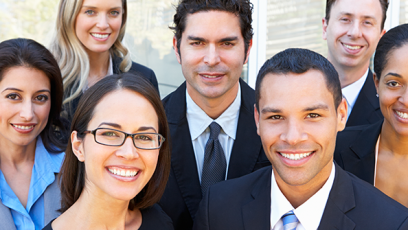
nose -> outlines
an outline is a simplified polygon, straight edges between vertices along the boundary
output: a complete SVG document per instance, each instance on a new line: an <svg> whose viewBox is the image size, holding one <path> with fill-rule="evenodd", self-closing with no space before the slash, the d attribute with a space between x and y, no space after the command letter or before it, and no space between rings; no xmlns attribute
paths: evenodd
<svg viewBox="0 0 408 230"><path fill-rule="evenodd" d="M134 145L131 137L127 137L123 145L119 147L116 151L116 155L119 157L126 158L124 159L131 160L138 157L139 157L138 150Z"/></svg>
<svg viewBox="0 0 408 230"><path fill-rule="evenodd" d="M361 24L360 23L358 20L354 20L351 24L349 29L347 35L354 38L357 38L362 36Z"/></svg>
<svg viewBox="0 0 408 230"><path fill-rule="evenodd" d="M20 117L24 118L26 121L30 121L32 120L34 116L34 112L33 109L34 109L33 105L31 101L28 100L24 102L23 101L22 106L20 112Z"/></svg>
<svg viewBox="0 0 408 230"><path fill-rule="evenodd" d="M99 29L104 30L108 28L109 28L108 16L104 14L100 14L100 17L99 15L97 23L96 25Z"/></svg>
<svg viewBox="0 0 408 230"><path fill-rule="evenodd" d="M219 52L216 46L217 45L211 44L208 47L206 54L204 58L204 63L205 63L209 66L213 66L217 65L220 61L220 57L218 52Z"/></svg>
<svg viewBox="0 0 408 230"><path fill-rule="evenodd" d="M399 101L406 107L408 107L408 88L406 87L404 87L404 89L402 93L399 98Z"/></svg>
<svg viewBox="0 0 408 230"><path fill-rule="evenodd" d="M280 135L281 140L291 145L295 145L303 141L307 140L307 134L304 130L302 126L299 122L291 121L289 121L284 132Z"/></svg>

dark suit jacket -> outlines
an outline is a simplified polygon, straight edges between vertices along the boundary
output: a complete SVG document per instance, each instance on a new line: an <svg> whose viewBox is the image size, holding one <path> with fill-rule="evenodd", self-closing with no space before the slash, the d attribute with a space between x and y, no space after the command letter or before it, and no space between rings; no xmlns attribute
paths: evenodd
<svg viewBox="0 0 408 230"><path fill-rule="evenodd" d="M128 72L131 73L137 73L146 78L148 79L157 90L157 92L159 92L157 79L154 72L149 68L134 62L132 62L132 66ZM80 99L82 95L82 92L78 97L71 101L71 102L64 105L61 113L61 117L65 118L70 124L71 122L74 114L78 105ZM119 68L122 58L114 56L112 57L112 61L113 73L115 74L119 74L123 72L119 69ZM71 86L64 92L64 98L68 97L65 94L66 94L70 92L72 86ZM69 126L68 129L69 131Z"/></svg>
<svg viewBox="0 0 408 230"><path fill-rule="evenodd" d="M271 166L237 179L227 181L211 186L201 203L194 225L194 230L222 230L226 229L243 230L270 230L271 180ZM374 229L383 230L408 229L408 209L390 198L371 185L346 172L336 165L335 179L326 204L323 215L318 228L320 230L329 230L333 229L344 230L361 230Z"/></svg>
<svg viewBox="0 0 408 230"><path fill-rule="evenodd" d="M376 94L377 94L371 70L369 70L367 78L357 98L346 124L347 127L360 125L371 124L383 119L383 116L380 109L378 96L377 98Z"/></svg>
<svg viewBox="0 0 408 230"><path fill-rule="evenodd" d="M375 156L375 151L376 143L381 131L383 120L381 120L371 125L349 127L343 131L338 133L336 143L336 147L334 155L334 159L339 166L345 170L352 173L361 179L371 184L374 184Z"/></svg>
<svg viewBox="0 0 408 230"><path fill-rule="evenodd" d="M202 198L202 194L197 169L195 157L189 129L186 116L186 83L184 82L178 89L166 97L163 101L171 133L172 149L171 170L169 180L164 194L159 204L160 204L165 212L172 218L175 229L191 229L193 224L193 220L199 204ZM241 90L241 106L239 116L236 138L232 149L228 172L227 179L231 179L245 175L270 164L263 151L260 138L256 132L256 127L253 114L255 99L255 92L244 81L240 80Z"/></svg>

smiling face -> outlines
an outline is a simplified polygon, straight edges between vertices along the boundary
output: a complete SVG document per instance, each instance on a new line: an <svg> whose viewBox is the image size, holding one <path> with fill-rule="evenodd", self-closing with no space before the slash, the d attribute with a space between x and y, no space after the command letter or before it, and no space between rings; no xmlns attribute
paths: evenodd
<svg viewBox="0 0 408 230"><path fill-rule="evenodd" d="M156 168L159 154L159 149L150 150L136 149L131 138L126 138L125 143L121 146L107 146L96 143L92 134L86 134L82 140L78 139L75 132L71 134L73 150L79 161L84 162L86 174L85 181L85 191L91 191L95 196L110 197L120 200L128 201L134 198L145 186L152 176ZM158 118L152 105L141 95L132 91L126 90L118 90L110 93L100 100L93 112L94 115L88 125L88 130L93 130L97 128L109 128L119 130L128 133L153 132L158 133Z"/></svg>
<svg viewBox="0 0 408 230"><path fill-rule="evenodd" d="M308 187L312 185L324 183L330 175L337 132L344 128L346 117L346 103L343 99L339 107L335 109L333 95L327 88L324 77L320 71L310 70L301 74L289 73L285 75L267 74L262 82L259 103L259 112L255 108L255 118L264 149L268 158L272 163L274 175L279 186L301 186Z"/></svg>
<svg viewBox="0 0 408 230"><path fill-rule="evenodd" d="M75 31L76 35L85 48L88 53L99 53L108 52L119 36L119 32L122 24L122 17L123 11L122 4L122 0L106 0L102 1L96 0L84 0L81 8L75 22Z"/></svg>
<svg viewBox="0 0 408 230"><path fill-rule="evenodd" d="M386 31L381 29L382 13L381 3L377 0L338 0L332 5L329 22L323 18L323 39L327 40L328 50L328 58L333 65L338 69L357 68L368 68L369 61L375 50L378 42L381 37Z"/></svg>
<svg viewBox="0 0 408 230"><path fill-rule="evenodd" d="M386 65L383 70L380 80L375 77L374 79L379 97L381 111L384 116L384 126L391 129L399 135L408 136L408 68L405 66L408 61L408 45L403 45L403 46L394 50L390 51Z"/></svg>
<svg viewBox="0 0 408 230"><path fill-rule="evenodd" d="M4 72L4 76L0 82L0 142L2 146L7 146L8 144L20 146L26 146L34 142L45 127L47 123L51 105L50 90L50 82L47 76L41 71L34 68L20 67L12 67Z"/></svg>
<svg viewBox="0 0 408 230"><path fill-rule="evenodd" d="M173 44L177 58L182 67L183 74L187 82L187 89L190 96L197 102L197 98L204 98L211 99L223 97L228 97L235 98L238 88L238 81L241 74L243 65L247 60L251 46L250 44L246 55L244 41L241 31L239 17L232 13L221 11L206 11L187 15L186 26L181 39L180 50L177 49L177 41L174 37Z"/></svg>

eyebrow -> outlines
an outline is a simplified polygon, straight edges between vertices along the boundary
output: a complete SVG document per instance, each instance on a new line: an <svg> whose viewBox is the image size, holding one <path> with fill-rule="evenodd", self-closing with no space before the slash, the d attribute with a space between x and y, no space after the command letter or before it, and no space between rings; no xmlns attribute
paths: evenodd
<svg viewBox="0 0 408 230"><path fill-rule="evenodd" d="M367 15L363 15L362 18L368 19L372 19L376 21L378 20L373 16ZM340 12L340 15L342 16L346 15L344 16L354 16L354 14L346 12Z"/></svg>
<svg viewBox="0 0 408 230"><path fill-rule="evenodd" d="M318 110L329 110L329 107L327 105L323 104L320 104L316 105L303 109L303 111L308 112ZM282 113L282 110L274 108L268 107L264 108L261 111L262 114L269 113Z"/></svg>
<svg viewBox="0 0 408 230"><path fill-rule="evenodd" d="M387 73L384 77L385 77L389 75L400 78L404 78L399 74L391 72Z"/></svg>
<svg viewBox="0 0 408 230"><path fill-rule="evenodd" d="M230 37L226 37L219 40L219 42L229 42L238 40L238 37L236 36L232 36ZM198 37L189 35L187 38L188 40L201 41L207 42L208 40L201 37Z"/></svg>
<svg viewBox="0 0 408 230"><path fill-rule="evenodd" d="M104 125L110 126L116 128L120 129L123 127L120 124L107 122L102 122L98 127L98 128ZM155 130L153 131L157 132L155 128L150 126L142 126L136 131L140 132L138 131Z"/></svg>
<svg viewBox="0 0 408 230"><path fill-rule="evenodd" d="M5 89L1 92L3 92L9 90L21 92L25 92L23 90L16 88L12 88L10 87ZM39 90L35 93L43 92L47 92L50 93L50 90L44 89L43 90Z"/></svg>
<svg viewBox="0 0 408 230"><path fill-rule="evenodd" d="M94 6L90 6L84 5L80 8L87 8L96 9L98 8ZM121 9L122 7L123 6L118 6L116 7L110 8L109 10L117 9Z"/></svg>

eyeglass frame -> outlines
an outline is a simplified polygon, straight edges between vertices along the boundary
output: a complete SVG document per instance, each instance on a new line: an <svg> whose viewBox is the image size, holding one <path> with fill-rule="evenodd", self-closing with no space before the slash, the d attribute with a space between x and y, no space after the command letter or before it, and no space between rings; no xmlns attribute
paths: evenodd
<svg viewBox="0 0 408 230"><path fill-rule="evenodd" d="M134 147L139 149L150 150L160 149L163 143L166 139L159 133L146 132L130 134L120 130L108 128L97 128L93 130L86 130L81 134L93 134L94 138L94 141L99 144L107 146L114 146L118 147L123 145L128 137L131 137ZM100 129L105 129L119 132L125 134L125 137L120 145L111 145L102 143L97 141L96 138L96 131ZM160 140L160 145L156 148L144 148L136 146L134 139L134 136L139 135L141 134L154 134L158 135L161 141Z"/></svg>

